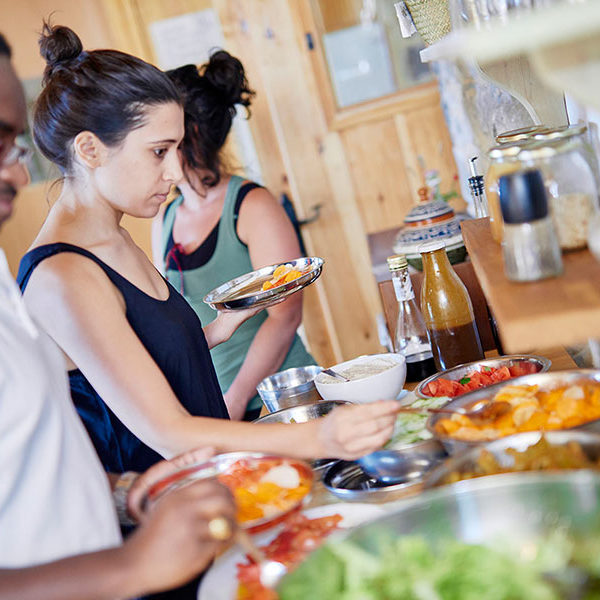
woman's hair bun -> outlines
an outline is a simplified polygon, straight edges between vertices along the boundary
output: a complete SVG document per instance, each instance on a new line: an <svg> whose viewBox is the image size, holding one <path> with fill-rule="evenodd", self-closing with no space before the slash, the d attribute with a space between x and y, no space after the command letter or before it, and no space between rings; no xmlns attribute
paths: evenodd
<svg viewBox="0 0 600 600"><path fill-rule="evenodd" d="M204 78L220 93L225 103L231 106L238 104L248 107L255 92L250 89L242 63L236 58L224 50L217 50L211 54L209 61L202 68Z"/></svg>
<svg viewBox="0 0 600 600"><path fill-rule="evenodd" d="M40 53L45 60L47 64L44 74L44 81L46 81L55 71L59 66L65 66L77 58L82 54L83 48L81 41L75 32L67 27L58 25L52 26L45 22L39 39Z"/></svg>

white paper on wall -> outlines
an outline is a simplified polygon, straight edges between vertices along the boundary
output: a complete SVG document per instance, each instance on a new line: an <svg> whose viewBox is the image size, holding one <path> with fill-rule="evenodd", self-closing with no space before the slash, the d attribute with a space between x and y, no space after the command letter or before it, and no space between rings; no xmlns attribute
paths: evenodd
<svg viewBox="0 0 600 600"><path fill-rule="evenodd" d="M201 65L207 61L212 50L225 47L225 41L220 23L216 12L212 8L154 22L150 24L149 29L159 67L164 70L172 69L188 64ZM262 182L260 167L249 127L246 120L237 116L234 121L232 134L236 137L237 146L241 154L245 176L258 182ZM237 110L243 114L245 110Z"/></svg>

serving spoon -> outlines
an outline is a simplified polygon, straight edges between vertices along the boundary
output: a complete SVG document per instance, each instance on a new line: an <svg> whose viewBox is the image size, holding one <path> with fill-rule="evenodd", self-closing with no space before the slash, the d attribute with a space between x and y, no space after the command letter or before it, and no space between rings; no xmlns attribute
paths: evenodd
<svg viewBox="0 0 600 600"><path fill-rule="evenodd" d="M245 530L238 528L235 534L235 540L259 567L259 576L261 584L265 587L274 589L281 579L287 572L287 568L283 563L276 561L267 559L265 555L255 543L250 536Z"/></svg>
<svg viewBox="0 0 600 600"><path fill-rule="evenodd" d="M363 471L373 478L385 484L394 484L404 482L415 478L414 467L401 453L390 450L380 450L361 457L357 461ZM466 410L461 408L455 409L448 408L404 407L399 408L398 412L424 414L430 413L437 414L458 414L468 417L475 423L485 423L505 414L512 408L511 404L504 401L493 402L486 401L483 405L474 410Z"/></svg>
<svg viewBox="0 0 600 600"><path fill-rule="evenodd" d="M467 417L475 423L484 423L495 419L507 413L512 409L512 405L508 402L504 401L485 401L482 405L475 409L467 410L463 408L440 408L418 407L400 407L397 412L423 414L429 413L436 414L457 414Z"/></svg>
<svg viewBox="0 0 600 600"><path fill-rule="evenodd" d="M352 380L336 372L329 368L327 368L322 370L322 373L324 373L342 381L348 382Z"/></svg>

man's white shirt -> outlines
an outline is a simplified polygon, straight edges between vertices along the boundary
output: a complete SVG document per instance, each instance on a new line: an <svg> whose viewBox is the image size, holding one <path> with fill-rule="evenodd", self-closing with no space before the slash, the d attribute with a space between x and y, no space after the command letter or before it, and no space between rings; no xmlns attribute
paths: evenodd
<svg viewBox="0 0 600 600"><path fill-rule="evenodd" d="M73 555L120 545L121 537L107 478L84 427L77 414L71 400L64 359L56 344L38 328L28 315L18 289L9 272L4 253L0 248L0 568L21 567L50 561Z"/></svg>

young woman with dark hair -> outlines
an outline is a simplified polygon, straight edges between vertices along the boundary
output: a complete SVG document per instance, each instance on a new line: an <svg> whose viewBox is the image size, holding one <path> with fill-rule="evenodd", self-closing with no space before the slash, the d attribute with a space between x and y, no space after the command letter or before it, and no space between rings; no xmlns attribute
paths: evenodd
<svg viewBox="0 0 600 600"><path fill-rule="evenodd" d="M248 108L254 93L249 87L241 61L221 49L211 55L209 62L199 69L192 64L167 72L184 98L185 135L182 145L184 179L178 185L180 195L158 214L153 227L153 250L155 263L170 283L183 294L203 322L214 319L214 311L203 302L203 297L212 289L226 281L270 264L284 263L299 257L301 253L294 229L284 209L268 190L229 172L223 162L223 148L231 128L237 105ZM283 302L254 316L242 325L228 341L210 350L230 417L250 421L258 417L263 404L255 388L263 378L279 370L315 364L296 332L302 320L302 296L299 292Z"/></svg>
<svg viewBox="0 0 600 600"><path fill-rule="evenodd" d="M355 458L378 447L391 435L397 405L393 401L337 409L323 419L304 424L258 426L230 421L208 349L227 339L247 314L227 313L204 326L182 296L164 280L120 223L123 215L154 218L172 186L183 178L178 150L184 135L183 109L176 89L165 73L136 58L113 50L83 51L77 34L65 27L44 28L40 49L47 62L44 87L35 108L34 137L42 152L64 171L62 189L32 247L22 260L18 278L31 314L63 350L68 364L72 396L105 467L112 472L141 471L160 459L197 446L212 446L218 451L240 450L276 452L293 456Z"/></svg>

